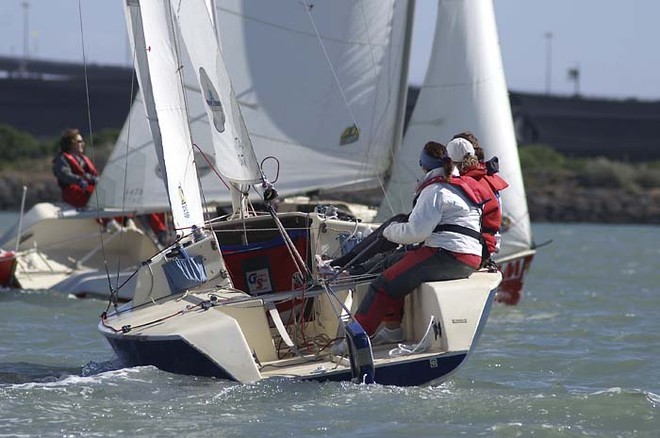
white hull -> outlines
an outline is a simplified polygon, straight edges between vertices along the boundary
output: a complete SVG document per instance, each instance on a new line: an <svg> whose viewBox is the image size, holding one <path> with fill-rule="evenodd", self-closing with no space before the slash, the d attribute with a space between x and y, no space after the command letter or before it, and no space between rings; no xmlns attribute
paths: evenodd
<svg viewBox="0 0 660 438"><path fill-rule="evenodd" d="M13 272L6 285L26 289L49 289L81 296L108 297L110 292L106 263L113 287L127 279L141 262L158 251L158 247L150 236L136 227L120 228L106 232L102 230L94 211L81 212L71 207L41 202L28 211L23 218ZM15 249L19 225L15 225L0 239L0 246L6 249ZM119 299L128 300L132 298L134 282L129 282L120 292ZM104 217L111 217L113 213L103 212Z"/></svg>
<svg viewBox="0 0 660 438"><path fill-rule="evenodd" d="M219 377L244 383L277 376L316 380L352 380L350 360L329 354L330 341L335 339L339 322L335 314L342 309L318 282L303 291L282 290L256 295L226 287L228 280L222 276L228 266L218 252L214 237L208 236L198 242L184 243L188 254L203 256L208 281L184 294L172 295L161 266L169 260L166 255L159 256L138 274L138 291L134 300L106 316L99 324L99 329L126 365L154 365L169 372ZM418 353L396 356L388 353L398 345L378 346L373 349L376 382L384 384L415 385L446 378L460 366L474 346L485 321L501 277L499 273L477 272L468 279L423 284L406 299L403 324L406 344L417 344L426 336L427 348ZM338 247L338 235L355 229L356 223L325 219L315 215L283 215L290 225L297 220L309 220L309 240L311 252L332 254ZM332 285L335 295L354 312L367 288L368 281L357 283L346 281ZM304 308L305 320L292 321L286 315L285 304L296 297ZM247 225L253 238L263 231L268 218L257 218ZM278 249L272 247L253 254L259 260ZM231 230L217 230L219 239L232 240ZM281 315L283 330L277 329L272 308L277 303L275 315ZM300 354L294 354L283 340L290 338ZM274 269L282 269L286 261L280 259ZM276 285L276 271L269 275ZM368 226L358 225L367 233ZM242 259L243 267L250 261Z"/></svg>

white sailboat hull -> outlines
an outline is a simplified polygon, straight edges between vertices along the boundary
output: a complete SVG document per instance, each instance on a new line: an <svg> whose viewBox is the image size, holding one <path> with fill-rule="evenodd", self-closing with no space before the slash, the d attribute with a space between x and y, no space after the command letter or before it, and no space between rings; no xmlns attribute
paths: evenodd
<svg viewBox="0 0 660 438"><path fill-rule="evenodd" d="M38 203L24 215L19 237L18 224L7 231L0 242L0 246L7 248L16 248L16 241L19 240L18 250L14 255L15 260L12 272L5 285L26 289L49 289L81 296L109 297L110 291L106 262L113 286L127 280L141 262L158 251L157 245L146 233L136 227L122 228L103 233L97 220L98 212L90 211L82 212L67 206L48 203ZM119 298L126 301L132 298L135 283L130 282L121 290ZM111 217L114 212L100 212L101 216Z"/></svg>
<svg viewBox="0 0 660 438"><path fill-rule="evenodd" d="M330 340L335 339L338 326L336 312L341 310L335 300L318 284L303 290L252 294L213 285L226 282L222 274L228 266L213 247L214 238L208 237L201 241L183 244L190 257L202 256L210 280L185 294L171 295L161 267L169 258L155 259L138 275L138 284L148 281L153 286L148 295L138 294L134 301L107 315L99 324L99 329L125 364L129 366L152 365L169 372L222 378L245 383L272 377L287 377L328 382L354 379L349 360L329 354ZM418 353L398 355L389 354L397 345L376 346L373 350L376 383L403 386L418 385L447 378L459 367L474 348L487 318L502 274L480 271L465 279L423 284L406 299L402 324L406 344L416 344L425 339L427 347ZM323 220L312 214L309 240L330 252L337 249L338 235L354 228L355 224L347 221ZM332 286L336 296L355 311L367 289L368 281L338 283ZM287 318L282 306L293 298L303 301L305 322ZM296 355L284 344L283 334L273 322L273 304L282 318L284 328L300 353ZM250 251L256 261L275 253L276 248L269 247L263 251ZM254 233L264 232L264 219L255 219L251 226ZM325 346L309 344L314 339L324 339ZM310 215L298 214L287 217L309 219ZM272 269L280 269L285 261L280 260ZM270 272L275 285L277 272ZM218 235L230 240L221 230Z"/></svg>

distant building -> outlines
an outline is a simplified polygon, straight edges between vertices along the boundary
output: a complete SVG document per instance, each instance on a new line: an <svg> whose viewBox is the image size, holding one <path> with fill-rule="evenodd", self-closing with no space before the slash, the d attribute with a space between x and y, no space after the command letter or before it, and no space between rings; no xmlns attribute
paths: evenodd
<svg viewBox="0 0 660 438"><path fill-rule="evenodd" d="M519 144L541 143L546 144L565 155L578 157L603 156L622 161L637 161L660 160L660 101L617 100L613 99L550 96L525 93L510 92L510 97L517 137Z"/></svg>
<svg viewBox="0 0 660 438"><path fill-rule="evenodd" d="M570 157L584 157L603 156L623 161L660 160L660 101L615 100L510 92L510 98L518 144L545 144ZM22 58L0 57L0 121L41 138L56 138L64 128L78 127L87 133L89 124L88 120L85 69L83 64L30 60L26 72L21 70ZM95 132L107 128L120 129L128 113L132 97L137 91L137 83L130 68L113 66L88 65L87 70L92 126ZM419 93L419 87L410 87L406 112L406 125Z"/></svg>
<svg viewBox="0 0 660 438"><path fill-rule="evenodd" d="M22 58L0 57L0 122L43 139L59 137L64 128L78 127L86 134L89 130L89 123L86 87L89 88L89 104L91 108L91 122L94 132L108 128L121 129L129 110L132 99L131 88L133 80L133 70L123 67L87 65L87 84L85 80L85 69L82 64L47 61L29 60L26 71L21 70ZM132 87L137 93L137 80Z"/></svg>
<svg viewBox="0 0 660 438"><path fill-rule="evenodd" d="M518 145L544 144L569 157L589 157L602 156L621 161L639 161L660 160L660 101L617 100L613 99L573 97L539 94L509 92ZM407 122L419 92L419 87L410 87L406 117Z"/></svg>

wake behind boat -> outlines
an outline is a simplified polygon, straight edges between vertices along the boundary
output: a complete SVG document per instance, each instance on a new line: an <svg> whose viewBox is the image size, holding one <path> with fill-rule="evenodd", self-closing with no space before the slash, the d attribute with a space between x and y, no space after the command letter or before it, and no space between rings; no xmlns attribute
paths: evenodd
<svg viewBox="0 0 660 438"><path fill-rule="evenodd" d="M167 0L151 1L126 0L126 15L136 55L140 86L158 157L164 171L175 226L181 235L175 244L144 262L137 273L134 300L120 307L109 305L98 327L126 365L153 365L171 372L220 377L246 383L274 376L321 380L349 380L400 385L416 385L447 378L462 364L473 349L485 322L502 274L479 271L466 279L423 284L406 299L403 327L405 343L372 348L369 337L351 315L364 294L369 277L322 276L315 262L316 256L331 258L349 251L350 243L372 232L373 226L355 221L342 221L317 213L276 214L271 204L276 194L260 170L234 94L215 33L213 18L204 0L192 0L172 5ZM203 217L178 56L186 46L206 102L206 112L214 143L221 145L220 172L230 181L236 217L231 221L208 224ZM260 193L270 215L248 217L246 206L249 186ZM346 356L333 355L329 347L338 340L337 333L343 331L349 347Z"/></svg>

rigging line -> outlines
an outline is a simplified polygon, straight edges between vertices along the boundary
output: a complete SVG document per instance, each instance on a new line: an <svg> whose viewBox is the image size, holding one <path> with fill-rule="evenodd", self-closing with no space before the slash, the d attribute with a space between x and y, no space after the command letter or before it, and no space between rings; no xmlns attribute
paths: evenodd
<svg viewBox="0 0 660 438"><path fill-rule="evenodd" d="M338 87L343 100L351 119L357 128L357 122L355 117L351 109L344 91L340 83L339 79L333 66L320 34L316 25L315 21L311 12L312 7L308 4L307 0L303 0L302 2L307 13L315 33L320 46L323 52L332 74L335 81Z"/></svg>
<svg viewBox="0 0 660 438"><path fill-rule="evenodd" d="M393 215L394 213L394 208L389 195L384 184L384 182L380 175L378 175L377 178L379 185L383 194L383 198L387 204L387 205L392 213ZM381 201L381 205L382 207L382 203Z"/></svg>
<svg viewBox="0 0 660 438"><path fill-rule="evenodd" d="M222 176L213 164L209 159L207 155L196 143L192 143L193 147L194 147L198 150L209 166L211 168L218 178L229 191L230 189L229 185L225 182Z"/></svg>
<svg viewBox="0 0 660 438"><path fill-rule="evenodd" d="M82 0L78 0L78 4L79 20L81 36L81 45L83 60L87 113L89 134L91 151L91 158L94 162L95 154L92 126L88 75L86 59L84 33L82 11ZM105 246L103 240L103 229L100 218L98 194L97 190L94 190L94 196L96 203L97 217L96 219L98 223L99 235L101 242L101 251L103 255L104 265L108 282L109 289L112 290L111 278L106 259Z"/></svg>
<svg viewBox="0 0 660 438"><path fill-rule="evenodd" d="M125 217L126 211L126 186L129 163L128 158L129 146L130 142L131 124L132 119L131 114L131 109L135 88L136 70L134 67L131 77L131 84L128 108L128 115L126 135L126 140L124 172L122 192L122 198L121 209L122 217ZM122 253L121 250L118 255L116 276L115 281L115 287L111 289L111 295L110 300L116 299L121 288L126 282L126 281L120 286L121 257ZM134 47L132 55L133 57L133 64L135 67L136 61L136 51ZM120 236L120 242L119 247L123 248L123 232ZM135 274L134 272L128 279L132 278Z"/></svg>

